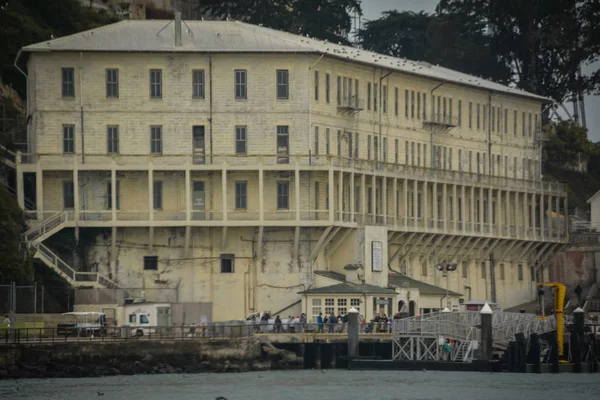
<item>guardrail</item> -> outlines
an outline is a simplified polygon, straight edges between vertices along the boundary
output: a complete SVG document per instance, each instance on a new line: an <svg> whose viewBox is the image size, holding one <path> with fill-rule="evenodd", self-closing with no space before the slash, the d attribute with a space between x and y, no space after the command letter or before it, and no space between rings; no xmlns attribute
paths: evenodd
<svg viewBox="0 0 600 400"><path fill-rule="evenodd" d="M87 342L130 341L191 340L248 337L264 334L299 335L330 335L334 337L347 336L347 324L340 323L332 324L296 323L288 323L279 325L271 323L267 324L258 322L249 324L234 324L230 325L219 323L204 325L163 326L159 327L142 327L120 326L72 328L25 328L13 329L0 327L0 344ZM360 329L360 334L365 335L373 333L387 333L391 331L383 325L381 330L368 324Z"/></svg>

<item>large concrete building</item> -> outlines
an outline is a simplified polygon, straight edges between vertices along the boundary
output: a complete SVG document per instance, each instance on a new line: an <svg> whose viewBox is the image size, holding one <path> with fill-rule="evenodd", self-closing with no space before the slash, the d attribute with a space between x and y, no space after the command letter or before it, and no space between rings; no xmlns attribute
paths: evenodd
<svg viewBox="0 0 600 400"><path fill-rule="evenodd" d="M390 314L409 304L413 313L458 304L460 300L494 300L506 308L535 299L535 279L541 279L545 262L569 240L565 231L566 189L562 184L540 180L540 115L546 98L423 62L415 62L232 21L124 21L113 25L25 47L16 61L28 74L29 154L20 154L17 167L19 202L35 196L36 210L29 213L34 227L25 237L41 259L75 285L128 288L178 288L178 302L208 304L214 320L243 317L252 311L279 310L288 313L342 312L355 305L368 317L381 310ZM43 241L68 227L79 237L85 231L97 233L84 263L63 261ZM435 267L457 264L458 268L446 276ZM34 190L27 190L26 179L34 179ZM91 271L82 271L79 263L93 266Z"/></svg>

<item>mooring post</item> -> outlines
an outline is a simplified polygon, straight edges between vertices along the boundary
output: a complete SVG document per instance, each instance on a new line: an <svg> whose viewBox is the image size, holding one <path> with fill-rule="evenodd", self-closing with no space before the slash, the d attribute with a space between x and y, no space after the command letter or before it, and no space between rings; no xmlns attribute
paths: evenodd
<svg viewBox="0 0 600 400"><path fill-rule="evenodd" d="M550 337L550 347L551 345L550 354L551 372L554 373L558 373L559 371L559 352L557 336L557 332L554 332Z"/></svg>
<svg viewBox="0 0 600 400"><path fill-rule="evenodd" d="M517 343L517 372L526 373L527 368L526 355L526 343L525 334L521 332L516 334L515 336Z"/></svg>
<svg viewBox="0 0 600 400"><path fill-rule="evenodd" d="M571 352L574 364L573 372L580 373L582 372L582 345L583 339L584 325L585 311L580 307L579 307L573 311L574 319L574 331L571 335L570 345L571 347Z"/></svg>
<svg viewBox="0 0 600 400"><path fill-rule="evenodd" d="M530 351L531 359L533 362L533 373L541 373L541 353L539 337L535 332L530 335Z"/></svg>
<svg viewBox="0 0 600 400"><path fill-rule="evenodd" d="M348 312L348 363L349 367L351 360L357 358L359 355L359 312L353 306Z"/></svg>
<svg viewBox="0 0 600 400"><path fill-rule="evenodd" d="M493 312L489 305L485 303L480 312L481 320L481 338L482 350L481 348L482 360L489 362L492 360L493 349L492 326L492 322Z"/></svg>

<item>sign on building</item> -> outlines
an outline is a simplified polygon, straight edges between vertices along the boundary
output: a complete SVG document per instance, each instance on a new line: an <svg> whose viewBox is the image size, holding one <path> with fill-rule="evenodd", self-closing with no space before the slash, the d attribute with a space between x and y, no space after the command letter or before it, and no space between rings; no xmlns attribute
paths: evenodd
<svg viewBox="0 0 600 400"><path fill-rule="evenodd" d="M380 241L373 241L372 244L372 270L374 271L381 272L383 269L383 243Z"/></svg>

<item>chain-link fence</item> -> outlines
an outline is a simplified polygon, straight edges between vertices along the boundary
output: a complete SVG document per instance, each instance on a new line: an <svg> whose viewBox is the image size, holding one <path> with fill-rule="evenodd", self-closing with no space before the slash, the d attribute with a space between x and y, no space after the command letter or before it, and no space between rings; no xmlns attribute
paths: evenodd
<svg viewBox="0 0 600 400"><path fill-rule="evenodd" d="M0 285L0 315L5 315L9 314L13 311L18 314L53 313L62 313L72 311L75 298L73 288L47 286L34 283L30 285L16 285L6 284ZM15 292L13 296L13 289Z"/></svg>

